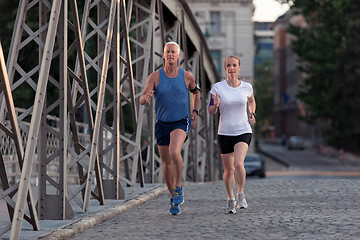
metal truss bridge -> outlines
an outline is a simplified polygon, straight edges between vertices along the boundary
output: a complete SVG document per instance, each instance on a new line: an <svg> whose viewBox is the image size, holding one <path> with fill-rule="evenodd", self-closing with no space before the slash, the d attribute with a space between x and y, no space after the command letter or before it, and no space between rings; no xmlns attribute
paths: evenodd
<svg viewBox="0 0 360 240"><path fill-rule="evenodd" d="M40 230L39 219L72 219L74 215L70 202L79 205L84 212L88 210L90 199L96 199L99 205L106 205L106 199L124 199L124 187L142 187L147 183L162 182L162 170L161 161L156 152L154 137L154 101L144 107L138 103L148 75L163 65L162 53L164 44L168 41L177 41L181 47L181 67L193 73L202 90L198 126L191 130L189 140L185 142L183 149L184 164L183 181L211 181L217 179L222 171L218 161L218 153L214 138L217 119L209 117L207 110L210 87L219 79L204 37L185 0L82 0L20 0L8 56L6 63L1 48L0 105L0 120L1 152L0 157L1 199L6 202L10 223L2 232L12 229L10 239L19 239L24 219L36 230ZM34 197L32 191L35 187L39 196Z"/></svg>

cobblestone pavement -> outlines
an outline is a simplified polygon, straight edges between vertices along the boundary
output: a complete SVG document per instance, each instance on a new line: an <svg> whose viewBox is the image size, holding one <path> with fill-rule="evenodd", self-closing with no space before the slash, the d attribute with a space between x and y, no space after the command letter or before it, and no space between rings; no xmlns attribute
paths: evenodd
<svg viewBox="0 0 360 240"><path fill-rule="evenodd" d="M245 192L249 205L248 209L238 209L236 214L225 214L226 194L223 182L205 183L189 183L184 186L185 203L181 206L182 214L174 217L168 213L169 207L169 194L165 192L135 208L83 231L69 238L73 240L80 239L213 239L325 239L360 239L360 178L339 178L317 177L307 178L269 177L265 179L249 178L246 183Z"/></svg>

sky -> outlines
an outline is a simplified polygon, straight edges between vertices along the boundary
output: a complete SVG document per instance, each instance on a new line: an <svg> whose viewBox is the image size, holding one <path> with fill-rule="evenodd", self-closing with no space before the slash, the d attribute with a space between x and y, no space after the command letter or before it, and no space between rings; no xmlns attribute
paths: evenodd
<svg viewBox="0 0 360 240"><path fill-rule="evenodd" d="M275 20L289 9L289 6L286 4L281 4L275 0L253 0L253 4L254 4L256 9L255 10L253 17L253 21L266 22L274 22Z"/></svg>

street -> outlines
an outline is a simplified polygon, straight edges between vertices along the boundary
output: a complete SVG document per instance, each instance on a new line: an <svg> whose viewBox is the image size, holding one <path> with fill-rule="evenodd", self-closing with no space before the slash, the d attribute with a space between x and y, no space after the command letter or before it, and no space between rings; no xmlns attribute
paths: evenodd
<svg viewBox="0 0 360 240"><path fill-rule="evenodd" d="M181 206L182 214L174 217L168 213L169 203L169 197L167 191L157 197L133 209L75 235L68 239L198 239L272 239L276 240L283 239L360 239L360 221L359 200L360 194L358 190L360 179L344 179L322 178L315 179L270 177L265 179L252 178L247 181L245 190L249 205L247 209L237 210L237 214L225 214L226 192L222 182L198 184L190 183L184 186L185 203Z"/></svg>
<svg viewBox="0 0 360 240"><path fill-rule="evenodd" d="M279 156L291 166L287 167L267 156L263 156L266 162L268 178L248 177L245 187L245 191L249 205L247 209L237 210L236 214L225 215L226 192L222 181L207 183L185 183L184 188L185 203L181 206L182 214L174 217L168 213L169 203L169 195L167 191L135 208L121 214L109 220L88 229L69 238L71 239L204 239L328 239L360 239L360 217L359 202L360 194L359 189L360 179L358 170L360 164L347 162L343 165L335 160L328 158L318 157L313 153L305 151L288 151L280 146L263 146L268 152ZM335 173L346 173L353 172L355 176L340 175ZM302 172L306 174L290 175L295 172ZM316 174L322 172L328 172L328 175Z"/></svg>
<svg viewBox="0 0 360 240"><path fill-rule="evenodd" d="M144 188L137 187L130 198L124 201L108 200L108 206L98 206L95 202L92 211L86 214L78 212L74 219L65 221L41 220L41 231L35 232L25 223L21 235L21 239L151 239L277 239L360 239L360 212L359 207L360 161L345 159L342 163L336 158L332 158L321 156L312 151L288 150L282 146L274 144L260 144L261 155L266 165L266 177L248 176L245 185L245 192L249 207L243 210L238 209L237 213L233 215L225 214L226 192L223 182L219 180L214 182L198 183L184 182L184 192L185 202L181 207L182 214L175 216L169 215L169 195L164 184L146 184ZM0 207L3 225L9 223L6 205L3 201ZM2 235L2 239L9 239L9 232Z"/></svg>

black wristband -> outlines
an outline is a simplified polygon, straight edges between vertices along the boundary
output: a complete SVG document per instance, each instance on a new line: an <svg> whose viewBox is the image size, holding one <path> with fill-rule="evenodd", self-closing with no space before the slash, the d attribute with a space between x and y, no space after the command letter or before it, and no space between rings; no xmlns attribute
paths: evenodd
<svg viewBox="0 0 360 240"><path fill-rule="evenodd" d="M251 113L254 117L256 120L256 115L254 111L253 113Z"/></svg>
<svg viewBox="0 0 360 240"><path fill-rule="evenodd" d="M197 91L201 91L201 89L197 84L195 88L190 90L191 93L196 93Z"/></svg>
<svg viewBox="0 0 360 240"><path fill-rule="evenodd" d="M191 111L196 112L197 115L199 115L199 111L194 109L194 110Z"/></svg>

